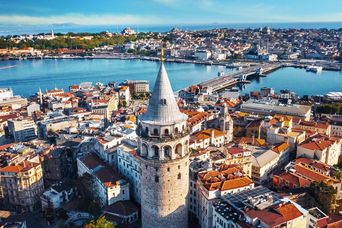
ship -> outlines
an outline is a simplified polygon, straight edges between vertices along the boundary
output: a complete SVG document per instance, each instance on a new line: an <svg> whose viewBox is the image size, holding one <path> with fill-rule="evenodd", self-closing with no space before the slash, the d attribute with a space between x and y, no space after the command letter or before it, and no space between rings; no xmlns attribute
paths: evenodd
<svg viewBox="0 0 342 228"><path fill-rule="evenodd" d="M306 69L307 72L321 73L323 69L323 67L319 66L315 66L311 65L313 66L307 66Z"/></svg>

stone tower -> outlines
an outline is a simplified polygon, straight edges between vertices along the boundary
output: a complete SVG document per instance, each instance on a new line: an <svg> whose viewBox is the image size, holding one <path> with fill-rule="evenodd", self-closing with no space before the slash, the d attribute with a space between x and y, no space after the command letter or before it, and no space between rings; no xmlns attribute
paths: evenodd
<svg viewBox="0 0 342 228"><path fill-rule="evenodd" d="M141 202L142 224L143 228L169 227L186 228L188 225L188 212L187 204L189 176L189 130L187 126L187 116L179 111L163 62L161 64L152 95L150 99L147 111L140 117L137 130L139 137L139 158L141 162Z"/></svg>

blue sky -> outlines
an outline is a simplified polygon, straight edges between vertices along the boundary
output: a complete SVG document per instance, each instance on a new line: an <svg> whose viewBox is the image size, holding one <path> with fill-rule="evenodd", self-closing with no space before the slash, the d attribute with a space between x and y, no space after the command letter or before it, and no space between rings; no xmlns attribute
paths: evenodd
<svg viewBox="0 0 342 228"><path fill-rule="evenodd" d="M0 24L41 24L64 23L71 23L92 25L97 24L203 24L220 23L283 22L319 22L342 21L342 0L0 0Z"/></svg>

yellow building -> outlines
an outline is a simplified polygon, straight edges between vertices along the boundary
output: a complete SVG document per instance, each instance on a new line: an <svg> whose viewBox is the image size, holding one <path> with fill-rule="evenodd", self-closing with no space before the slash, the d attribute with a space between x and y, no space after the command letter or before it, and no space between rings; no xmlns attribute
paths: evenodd
<svg viewBox="0 0 342 228"><path fill-rule="evenodd" d="M43 173L42 168L40 163L25 160L25 161L15 164L10 164L7 166L0 169L0 185L2 189L3 195L3 199L4 203L10 205L13 209L21 212L24 211L32 211L36 208L36 204L40 201L40 196L44 190L43 177Z"/></svg>
<svg viewBox="0 0 342 228"><path fill-rule="evenodd" d="M246 174L250 177L252 177L252 155L251 151L248 150L243 148L237 147L231 147L226 150L226 157L225 164L230 165L238 165L244 172Z"/></svg>
<svg viewBox="0 0 342 228"><path fill-rule="evenodd" d="M92 113L100 114L103 115L106 120L107 121L111 122L112 115L113 111L117 110L119 101L117 92L111 95L107 95L98 99L92 100L91 105L91 109Z"/></svg>

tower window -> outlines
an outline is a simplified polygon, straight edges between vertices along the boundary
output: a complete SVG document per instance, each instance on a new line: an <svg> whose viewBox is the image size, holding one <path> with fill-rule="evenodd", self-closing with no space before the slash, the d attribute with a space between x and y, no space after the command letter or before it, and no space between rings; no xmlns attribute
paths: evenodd
<svg viewBox="0 0 342 228"><path fill-rule="evenodd" d="M161 99L160 102L161 105L166 105L166 99Z"/></svg>
<svg viewBox="0 0 342 228"><path fill-rule="evenodd" d="M159 181L159 176L157 174L155 177L155 182L158 183Z"/></svg>
<svg viewBox="0 0 342 228"><path fill-rule="evenodd" d="M181 179L181 173L179 173L177 177L177 179Z"/></svg>
<svg viewBox="0 0 342 228"><path fill-rule="evenodd" d="M156 135L158 135L158 129L156 128L153 129L153 134Z"/></svg>
<svg viewBox="0 0 342 228"><path fill-rule="evenodd" d="M167 171L170 171L170 168L168 166Z"/></svg>

